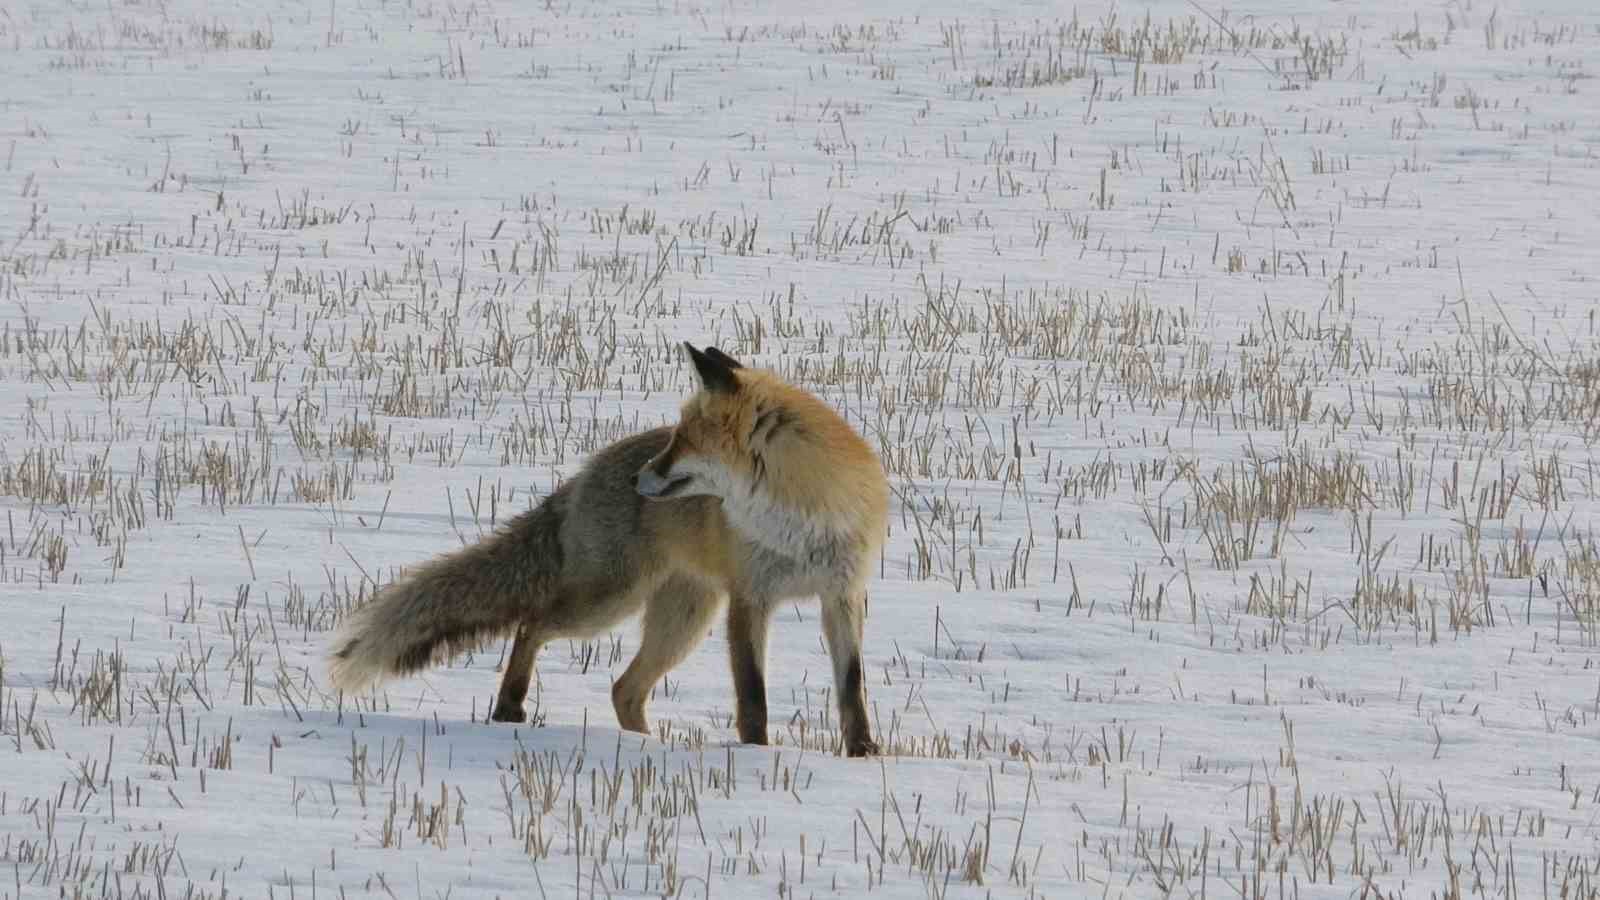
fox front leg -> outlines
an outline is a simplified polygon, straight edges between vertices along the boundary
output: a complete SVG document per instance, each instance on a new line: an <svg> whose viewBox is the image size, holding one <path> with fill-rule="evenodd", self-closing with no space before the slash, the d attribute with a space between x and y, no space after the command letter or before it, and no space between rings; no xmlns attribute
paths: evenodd
<svg viewBox="0 0 1600 900"><path fill-rule="evenodd" d="M845 752L850 757L877 755L881 750L872 737L865 699L864 672L861 650L865 613L865 593L858 589L841 594L823 597L822 624L834 671L835 685Z"/></svg>
<svg viewBox="0 0 1600 900"><path fill-rule="evenodd" d="M736 720L740 742L766 746L768 725L765 667L768 631L773 609L769 603L753 602L736 596L730 599L727 617L727 635L736 703Z"/></svg>

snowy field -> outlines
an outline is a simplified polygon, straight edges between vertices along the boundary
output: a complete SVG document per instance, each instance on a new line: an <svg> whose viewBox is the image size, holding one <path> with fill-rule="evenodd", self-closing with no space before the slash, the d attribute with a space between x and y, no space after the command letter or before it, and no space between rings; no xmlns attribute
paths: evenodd
<svg viewBox="0 0 1600 900"><path fill-rule="evenodd" d="M733 4L374 0L0 0L0 897L1592 897L1600 895L1600 339L1596 322L1600 272L1600 10L1583 2L1284 3ZM333 627L401 569L473 540L539 499L601 444L672 418L693 382L676 343L687 338L781 372L837 405L881 452L895 490L892 531L869 598L867 691L884 758L839 758L829 670L813 603L782 611L770 647L771 748L738 746L722 626L654 694L652 737L618 732L608 693L637 644L635 630L545 648L526 726L485 724L503 643L357 699L330 693L324 659Z"/></svg>

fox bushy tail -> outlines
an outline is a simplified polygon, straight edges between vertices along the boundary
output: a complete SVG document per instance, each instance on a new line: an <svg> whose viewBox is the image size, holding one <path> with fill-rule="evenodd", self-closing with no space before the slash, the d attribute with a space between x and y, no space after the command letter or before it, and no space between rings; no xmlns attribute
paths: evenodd
<svg viewBox="0 0 1600 900"><path fill-rule="evenodd" d="M547 604L562 565L559 535L561 511L551 497L537 507L516 517L502 529L471 546L429 561L399 580L381 588L373 599L349 615L334 642L329 668L334 688L354 694L386 679L419 671L444 661L456 653L477 648L486 640L509 633Z"/></svg>

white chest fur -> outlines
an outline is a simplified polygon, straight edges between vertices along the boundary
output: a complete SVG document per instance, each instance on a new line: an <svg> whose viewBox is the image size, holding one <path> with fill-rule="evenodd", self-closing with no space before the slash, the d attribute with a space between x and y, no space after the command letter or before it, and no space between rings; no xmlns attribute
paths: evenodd
<svg viewBox="0 0 1600 900"><path fill-rule="evenodd" d="M803 563L815 558L819 551L830 556L840 537L827 521L777 502L762 491L736 490L723 498L724 510L731 524L742 536L770 551Z"/></svg>

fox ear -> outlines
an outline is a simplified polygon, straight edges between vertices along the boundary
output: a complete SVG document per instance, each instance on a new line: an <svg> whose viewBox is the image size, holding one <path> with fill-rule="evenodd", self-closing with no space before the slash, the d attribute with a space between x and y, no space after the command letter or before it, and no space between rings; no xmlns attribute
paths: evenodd
<svg viewBox="0 0 1600 900"><path fill-rule="evenodd" d="M723 355L718 351L704 353L685 341L684 346L691 358L700 381L706 390L714 392L732 393L737 390L738 383L733 371L738 365Z"/></svg>
<svg viewBox="0 0 1600 900"><path fill-rule="evenodd" d="M707 357L716 361L730 369L738 369L744 367L742 363L722 351L718 348L713 346L708 346L704 352Z"/></svg>

